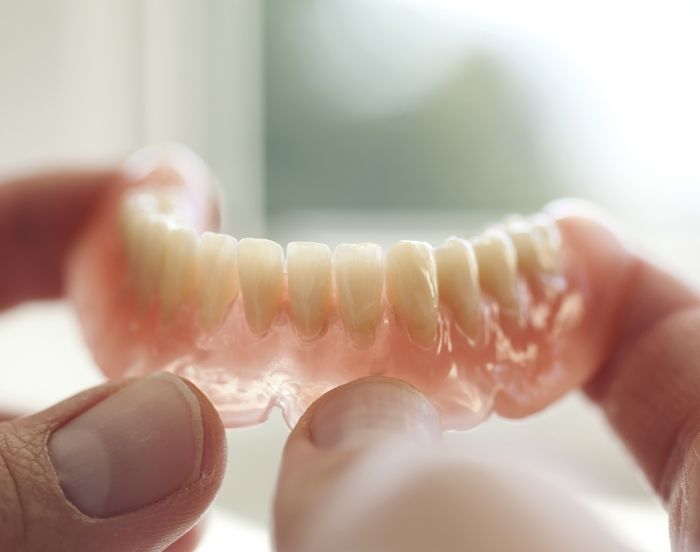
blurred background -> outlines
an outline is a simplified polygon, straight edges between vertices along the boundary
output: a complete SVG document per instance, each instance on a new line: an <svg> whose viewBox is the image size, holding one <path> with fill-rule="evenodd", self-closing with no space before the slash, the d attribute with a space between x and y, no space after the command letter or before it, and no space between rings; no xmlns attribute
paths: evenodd
<svg viewBox="0 0 700 552"><path fill-rule="evenodd" d="M225 196L225 228L237 236L267 236L278 241L313 240L329 242L415 238L435 242L511 211L532 211L558 196L573 195L595 200L619 215L642 248L692 281L700 282L700 143L700 4L694 0L619 1L413 0L298 0L291 2L244 0L65 0L61 2L0 0L0 172L5 175L49 165L114 160L142 145L177 141L189 145L212 166ZM510 455L560 480L581 497L633 550L667 550L665 515L598 414L580 396L572 395L541 415L519 422L492 420L470 433L449 435L456 445L485 454ZM102 379L86 352L69 304L29 304L0 315L0 402L21 410L41 408ZM252 550L264 550L271 494L286 429L276 414L265 426L230 433L230 471L217 505L216 536L235 529Z"/></svg>

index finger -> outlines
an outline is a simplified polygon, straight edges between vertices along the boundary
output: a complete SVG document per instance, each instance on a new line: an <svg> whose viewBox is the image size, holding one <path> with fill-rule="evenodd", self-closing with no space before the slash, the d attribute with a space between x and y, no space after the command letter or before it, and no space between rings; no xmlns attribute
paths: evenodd
<svg viewBox="0 0 700 552"><path fill-rule="evenodd" d="M603 411L610 423L642 468L651 484L666 504L671 514L671 533L681 549L694 549L700 541L700 464L697 453L700 447L700 295L687 284L625 247L619 239L604 239L604 233L614 237L612 232L589 219L572 214L559 214L559 226L580 254L605 260L591 263L594 303L607 303L617 294L615 310L609 320L599 320L601 339L608 341L601 347L602 355L597 361L595 376L585 387L586 393Z"/></svg>
<svg viewBox="0 0 700 552"><path fill-rule="evenodd" d="M117 170L103 170L63 171L19 178L0 184L0 292L0 310L30 299L59 297L63 290L63 263L71 245L109 187L121 178Z"/></svg>

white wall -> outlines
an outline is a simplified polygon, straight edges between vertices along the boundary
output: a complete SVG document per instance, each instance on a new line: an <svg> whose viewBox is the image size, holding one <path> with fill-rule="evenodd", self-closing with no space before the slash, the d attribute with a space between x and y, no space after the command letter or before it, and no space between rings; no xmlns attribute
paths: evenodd
<svg viewBox="0 0 700 552"><path fill-rule="evenodd" d="M0 0L0 173L28 170L46 165L114 159L146 144L179 141L196 150L212 167L227 196L225 217L238 235L260 235L263 231L263 191L261 181L261 98L258 0ZM0 315L0 402L8 409L21 412L37 410L104 380L91 359L67 304L26 305ZM265 518L285 430L279 422L255 432L231 435L235 455L217 504L258 521Z"/></svg>
<svg viewBox="0 0 700 552"><path fill-rule="evenodd" d="M119 0L63 0L57 3L38 0L0 0L0 170L41 164L119 156L144 144L179 141L193 147L214 169L228 196L236 199L227 204L227 219L235 221L235 232L253 235L263 232L261 174L259 4L256 0Z"/></svg>
<svg viewBox="0 0 700 552"><path fill-rule="evenodd" d="M39 0L18 1L2 0L0 4L0 148L0 162L5 166L25 165L39 160L48 161L119 154L135 146L140 140L138 120L139 97L137 57L139 4L137 0L121 2L91 1L46 2Z"/></svg>

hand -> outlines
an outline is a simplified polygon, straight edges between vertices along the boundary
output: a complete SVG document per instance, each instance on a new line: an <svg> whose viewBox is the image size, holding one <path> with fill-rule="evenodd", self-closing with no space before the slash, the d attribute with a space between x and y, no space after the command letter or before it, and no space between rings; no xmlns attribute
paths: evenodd
<svg viewBox="0 0 700 552"><path fill-rule="evenodd" d="M616 549L584 522L561 529L552 524L552 514L572 506L554 493L489 466L473 465L440 449L438 420L430 403L412 388L393 380L371 379L348 384L325 395L308 411L287 442L275 505L275 538L280 552L428 550L539 550ZM139 380L112 382L80 394L38 414L0 423L0 550L163 550L191 528L212 500L220 484L225 464L225 442L221 423L210 403L191 383L167 374ZM618 322L618 331L607 362L586 390L606 413L670 509L672 535L678 549L692 550L700 533L696 451L700 408L700 373L695 369L694 338L700 328L698 297L675 279L640 260ZM0 252L5 260L0 275L0 309L29 299L61 296L63 260L72 242L103 193L120 174L107 172L53 175L0 187ZM176 543L178 550L192 549L196 540L190 533Z"/></svg>
<svg viewBox="0 0 700 552"><path fill-rule="evenodd" d="M112 382L84 392L37 414L0 423L0 551L98 550L103 551L162 550L179 538L172 550L193 550L197 540L197 531L189 531L213 500L224 474L226 445L222 424L211 404L192 384L169 374L139 380ZM122 177L115 170L53 174L10 182L0 187L0 310L29 299L59 297L62 293L63 262L73 242L105 192ZM11 370L22 366L7 367L0 381L11 384Z"/></svg>
<svg viewBox="0 0 700 552"><path fill-rule="evenodd" d="M411 387L389 380L361 380L331 391L313 405L293 431L286 446L276 500L276 543L283 552L417 551L559 551L622 550L570 500L542 484L505 469L481 465L450 453L438 445L440 435L437 417L429 402ZM575 221L601 258L619 258L629 268L619 313L610 336L609 352L585 392L601 408L669 510L673 550L700 551L700 297L682 282L626 250L617 240L601 240L601 227L591 221ZM599 278L613 278L610 273L600 273Z"/></svg>

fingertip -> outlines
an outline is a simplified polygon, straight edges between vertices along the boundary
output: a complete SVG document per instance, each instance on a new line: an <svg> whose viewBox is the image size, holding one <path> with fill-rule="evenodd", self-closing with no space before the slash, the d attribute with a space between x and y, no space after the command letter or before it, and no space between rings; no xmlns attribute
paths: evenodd
<svg viewBox="0 0 700 552"><path fill-rule="evenodd" d="M616 250L619 255L630 256L636 252L638 248L620 220L613 212L589 200L578 198L563 198L552 201L544 207L543 211L556 220L560 228L572 241L574 246L595 252L597 246L608 250Z"/></svg>
<svg viewBox="0 0 700 552"><path fill-rule="evenodd" d="M564 218L574 216L580 216L593 219L604 220L613 218L610 212L598 204L588 199L573 197L557 198L549 203L542 210L554 218Z"/></svg>
<svg viewBox="0 0 700 552"><path fill-rule="evenodd" d="M417 445L430 445L442 440L442 427L438 412L426 396L406 382L392 378L374 376L359 379L337 387L324 394L310 406L290 433L283 453L283 472L308 465L309 459L337 451L341 454L348 450L365 448L389 440L402 440Z"/></svg>
<svg viewBox="0 0 700 552"><path fill-rule="evenodd" d="M303 441L319 449L351 447L386 438L403 438L418 442L435 442L441 439L441 427L439 415L429 399L412 386L398 379L382 377L366 377L337 387L320 397L304 414L290 436L289 443Z"/></svg>
<svg viewBox="0 0 700 552"><path fill-rule="evenodd" d="M700 330L700 294L675 274L656 265L626 233L610 213L586 201L565 199L549 204L545 210L555 218L564 238L572 275L583 274L588 307L577 357L590 366L591 376L583 387L588 396L602 411L635 458L656 491L670 507L672 536L680 540L679 549L695 550L695 537L700 534L694 500L699 495L697 482L700 469L695 459L697 447L687 437L698 434L700 379L696 368L698 352L696 336Z"/></svg>
<svg viewBox="0 0 700 552"><path fill-rule="evenodd" d="M7 497L0 506L0 517L17 518L16 527L32 527L24 536L48 549L51 543L62 542L65 549L98 549L103 550L162 549L184 534L199 520L213 500L223 477L226 460L226 441L221 420L210 401L191 382L168 373L158 373L149 377L108 383L72 397L41 413L0 426L0 453L12 475L13 485L7 486L0 466L0 496ZM0 533L0 548L12 549L19 535Z"/></svg>
<svg viewBox="0 0 700 552"><path fill-rule="evenodd" d="M361 491L353 482L364 485L377 478L375 459L384 459L383 466L398 459L439 441L441 437L441 425L437 411L427 398L411 386L399 380L381 377L371 377L354 381L331 390L316 401L306 412L292 431L286 445L275 498L275 540L283 550L306 550L306 540L318 520L316 514L328 506L327 501L340 484ZM352 502L358 502L355 496L345 507L352 506Z"/></svg>
<svg viewBox="0 0 700 552"><path fill-rule="evenodd" d="M439 415L430 401L416 389L399 380L379 377L358 380L337 388L321 398L312 413L309 423L309 437L316 446L323 448L350 447L388 438L397 438L408 439L414 442L434 442L440 440L441 432Z"/></svg>
<svg viewBox="0 0 700 552"><path fill-rule="evenodd" d="M131 382L66 422L60 423L48 438L48 454L66 498L81 512L93 518L105 518L136 512L151 504L156 504L168 496L176 493L216 471L220 444L216 442L217 422L207 410L208 401L183 380L170 373L158 373ZM203 502L213 497L214 489L203 486Z"/></svg>

